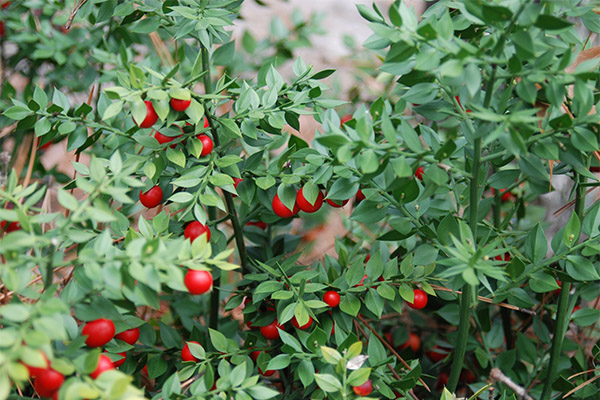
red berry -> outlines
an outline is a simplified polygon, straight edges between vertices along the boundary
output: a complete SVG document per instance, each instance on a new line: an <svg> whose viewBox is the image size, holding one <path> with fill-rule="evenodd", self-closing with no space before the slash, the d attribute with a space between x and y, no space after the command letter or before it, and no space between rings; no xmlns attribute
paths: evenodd
<svg viewBox="0 0 600 400"><path fill-rule="evenodd" d="M50 368L49 368L37 376L33 383L33 386L37 393L42 397L52 397L55 392L60 389L60 388L64 382L64 376L58 372Z"/></svg>
<svg viewBox="0 0 600 400"><path fill-rule="evenodd" d="M206 128L210 127L209 126L209 123L207 118L205 116L204 120L204 124L203 127Z"/></svg>
<svg viewBox="0 0 600 400"><path fill-rule="evenodd" d="M443 372L438 375L438 378L436 382L436 389L440 390L444 388L446 386L449 379L449 376L447 372Z"/></svg>
<svg viewBox="0 0 600 400"><path fill-rule="evenodd" d="M183 100L179 99L171 98L170 103L171 107L176 111L180 112L184 111L189 107L191 103L191 99L187 100Z"/></svg>
<svg viewBox="0 0 600 400"><path fill-rule="evenodd" d="M419 166L415 172L414 176L418 179L422 181L423 179L424 169L421 165L420 168Z"/></svg>
<svg viewBox="0 0 600 400"><path fill-rule="evenodd" d="M426 353L427 357L433 361L434 362L438 362L444 359L445 359L448 354L447 350L437 345L435 345L432 350ZM440 350L443 352L434 351L436 350Z"/></svg>
<svg viewBox="0 0 600 400"><path fill-rule="evenodd" d="M241 178L234 177L233 179L234 183L234 188L237 189L238 185L244 180Z"/></svg>
<svg viewBox="0 0 600 400"><path fill-rule="evenodd" d="M344 125L344 124L352 119L352 115L348 114L346 114L340 118L340 127Z"/></svg>
<svg viewBox="0 0 600 400"><path fill-rule="evenodd" d="M326 199L327 203L331 206L335 208L340 208L344 206L348 203L349 199L344 200L340 203L332 200L330 199Z"/></svg>
<svg viewBox="0 0 600 400"><path fill-rule="evenodd" d="M502 255L498 255L494 257L496 259L494 260L502 261L504 261L503 260L507 262L511 260L511 258L510 253L506 252L503 259Z"/></svg>
<svg viewBox="0 0 600 400"><path fill-rule="evenodd" d="M135 344L139 338L140 334L139 328L136 328L138 327L127 330L126 330L116 335L115 338L123 341L131 345Z"/></svg>
<svg viewBox="0 0 600 400"><path fill-rule="evenodd" d="M361 280L358 284L354 285L354 287L358 287L363 286L365 279L369 278L367 277L369 276L365 274Z"/></svg>
<svg viewBox="0 0 600 400"><path fill-rule="evenodd" d="M88 346L93 347L100 347L106 344L114 337L115 333L115 328L114 323L110 320L101 318L87 323L84 326L82 330L82 335L86 335L88 336L85 342Z"/></svg>
<svg viewBox="0 0 600 400"><path fill-rule="evenodd" d="M267 225L265 222L261 221L251 221L247 223L246 222L246 226L255 226L263 230L265 230L267 229Z"/></svg>
<svg viewBox="0 0 600 400"><path fill-rule="evenodd" d="M416 353L419 349L420 347L421 341L418 335L414 333L410 333L408 339L405 343L400 346L400 350L403 350L409 347Z"/></svg>
<svg viewBox="0 0 600 400"><path fill-rule="evenodd" d="M284 205L279 198L278 194L276 194L272 202L273 212L278 216L282 218L290 218L298 213L299 209L297 202L294 205L293 211L291 210Z"/></svg>
<svg viewBox="0 0 600 400"><path fill-rule="evenodd" d="M96 369L90 374L90 377L94 379L98 378L103 372L114 369L115 367L113 363L109 357L103 354L100 354Z"/></svg>
<svg viewBox="0 0 600 400"><path fill-rule="evenodd" d="M463 369L461 372L459 380L462 382L467 383L471 383L475 381L475 377L473 373L469 370L467 369Z"/></svg>
<svg viewBox="0 0 600 400"><path fill-rule="evenodd" d="M501 198L501 202L503 202L503 203L511 199L512 193L506 189L500 189L500 193L502 194ZM495 193L495 189L493 188L491 188L491 192L493 196Z"/></svg>
<svg viewBox="0 0 600 400"><path fill-rule="evenodd" d="M260 374L267 377L271 376L277 371L273 370L268 370L265 372L262 371L259 366L259 368L258 369Z"/></svg>
<svg viewBox="0 0 600 400"><path fill-rule="evenodd" d="M211 153L213 149L214 145L212 139L208 136L203 134L196 137L201 141L201 142L203 146L200 156L205 156Z"/></svg>
<svg viewBox="0 0 600 400"><path fill-rule="evenodd" d="M209 291L212 287L213 282L213 278L210 272L201 270L189 270L186 274L184 279L184 283L190 294L195 295L200 295L205 293Z"/></svg>
<svg viewBox="0 0 600 400"><path fill-rule="evenodd" d="M7 1L5 2L1 5L2 10L3 9L5 9L9 7L10 5L10 1Z"/></svg>
<svg viewBox="0 0 600 400"><path fill-rule="evenodd" d="M257 360L257 359L261 352L259 351L255 351L251 352L249 356L250 356L250 357L255 363Z"/></svg>
<svg viewBox="0 0 600 400"><path fill-rule="evenodd" d="M164 135L158 131L156 131L154 136L157 141L162 145L163 144L168 143L182 136L183 135L175 136L176 137L168 136ZM176 143L169 146L172 148L174 148L178 145ZM183 132L182 128L176 125L175 126L179 127L182 131Z"/></svg>
<svg viewBox="0 0 600 400"><path fill-rule="evenodd" d="M157 206L162 202L163 196L163 191L158 185L154 186L144 193L140 190L139 198L142 205L148 208L153 208Z"/></svg>
<svg viewBox="0 0 600 400"><path fill-rule="evenodd" d="M209 228L198 221L193 221L187 225L184 231L184 236L189 239L193 242L196 238L203 234L207 234L207 242L210 241L211 233Z"/></svg>
<svg viewBox="0 0 600 400"><path fill-rule="evenodd" d="M126 360L127 354L126 352L118 353L118 355L122 356L122 358L116 361L113 361L113 365L116 367L119 367L124 364Z"/></svg>
<svg viewBox="0 0 600 400"><path fill-rule="evenodd" d="M296 199L296 203L301 210L308 213L313 213L319 210L322 206L324 197L321 191L319 189L317 197L314 204L310 204L303 195L303 189L301 189L297 192Z"/></svg>
<svg viewBox="0 0 600 400"><path fill-rule="evenodd" d="M356 201L359 202L365 199L366 198L361 189L359 189L356 194Z"/></svg>
<svg viewBox="0 0 600 400"><path fill-rule="evenodd" d="M295 316L294 316L291 321L293 326L298 329L302 330L306 330L307 329L311 326L313 321L312 317L309 316L308 322L305 324L301 326L299 324Z"/></svg>
<svg viewBox="0 0 600 400"><path fill-rule="evenodd" d="M419 289L414 289L413 294L414 292L414 299L413 303L407 302L407 303L411 308L416 309L423 309L427 304L428 299L427 295L423 290Z"/></svg>
<svg viewBox="0 0 600 400"><path fill-rule="evenodd" d="M7 221L2 221L0 224L0 228L4 229L6 233L8 233L16 231L21 229L20 223L16 221L10 222L9 222L7 227L6 223L7 225Z"/></svg>
<svg viewBox="0 0 600 400"><path fill-rule="evenodd" d="M582 306L578 305L574 307L572 311L572 314L581 309L581 307Z"/></svg>
<svg viewBox="0 0 600 400"><path fill-rule="evenodd" d="M38 350L44 359L44 366L42 367L36 367L25 364L24 363L25 366L28 370L30 378L31 378L35 377L39 375L49 368L50 364L48 359L44 353L40 350Z"/></svg>
<svg viewBox="0 0 600 400"><path fill-rule="evenodd" d="M4 36L5 34L5 25L3 21L0 21L0 37Z"/></svg>
<svg viewBox="0 0 600 400"><path fill-rule="evenodd" d="M183 361L190 361L199 362L200 360L193 356L189 347L187 341L182 350L181 355ZM201 344L195 341L191 341L188 343L192 343L200 345Z"/></svg>
<svg viewBox="0 0 600 400"><path fill-rule="evenodd" d="M279 339L280 335L278 329L283 329L283 326L279 325L277 320L275 319L271 324L261 327L260 326L260 331L263 336L267 339L273 340L278 339Z"/></svg>
<svg viewBox="0 0 600 400"><path fill-rule="evenodd" d="M155 124L158 120L158 116L155 110L151 101L146 100L144 102L147 108L146 115L143 121L139 124L135 120L134 118L134 123L140 127L141 128L149 128Z"/></svg>
<svg viewBox="0 0 600 400"><path fill-rule="evenodd" d="M367 381L361 385L352 387L355 394L359 396L367 396L371 393L373 389L373 385L371 380L367 378Z"/></svg>
<svg viewBox="0 0 600 400"><path fill-rule="evenodd" d="M326 292L323 297L323 300L328 306L333 308L338 306L340 302L340 295L335 291L331 290Z"/></svg>

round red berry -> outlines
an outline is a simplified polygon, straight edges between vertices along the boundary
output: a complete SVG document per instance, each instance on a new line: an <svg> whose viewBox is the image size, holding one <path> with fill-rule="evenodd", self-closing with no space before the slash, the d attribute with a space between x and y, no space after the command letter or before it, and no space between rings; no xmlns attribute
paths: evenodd
<svg viewBox="0 0 600 400"><path fill-rule="evenodd" d="M419 289L414 289L413 294L414 292L414 300L411 304L411 302L407 302L407 303L411 308L416 309L423 309L427 304L428 299L427 295L423 290Z"/></svg>
<svg viewBox="0 0 600 400"><path fill-rule="evenodd" d="M162 202L163 196L163 191L158 185L154 186L144 193L140 191L139 197L141 204L147 208L153 208L157 206Z"/></svg>
<svg viewBox="0 0 600 400"><path fill-rule="evenodd" d="M115 367L113 363L109 357L103 354L100 354L99 358L98 363L95 370L90 374L90 377L94 379L98 378L103 372L114 369Z"/></svg>
<svg viewBox="0 0 600 400"><path fill-rule="evenodd" d="M339 201L335 201L330 199L326 199L327 203L331 206L335 208L340 208L344 206L348 203L349 199L344 200L340 202Z"/></svg>
<svg viewBox="0 0 600 400"><path fill-rule="evenodd" d="M323 203L324 197L321 191L319 189L317 197L314 204L310 204L303 195L303 188L297 192L296 199L296 203L301 210L308 213L313 213L319 210Z"/></svg>
<svg viewBox="0 0 600 400"><path fill-rule="evenodd" d="M189 239L193 242L196 238L205 233L207 237L207 242L210 241L211 233L210 229L205 225L204 225L198 221L193 221L187 225L184 231L184 236Z"/></svg>
<svg viewBox="0 0 600 400"><path fill-rule="evenodd" d="M171 98L170 103L171 107L176 111L180 112L184 111L189 107L191 103L191 99L185 100Z"/></svg>
<svg viewBox="0 0 600 400"><path fill-rule="evenodd" d="M85 343L91 347L100 347L106 344L114 337L115 333L115 328L114 323L110 320L101 318L87 323L84 326L82 330L82 334L87 336Z"/></svg>
<svg viewBox="0 0 600 400"><path fill-rule="evenodd" d="M418 179L422 181L423 179L424 169L421 165L420 168L419 166L415 172L414 176Z"/></svg>
<svg viewBox="0 0 600 400"><path fill-rule="evenodd" d="M158 120L158 116L155 110L151 101L146 100L144 102L146 106L146 115L144 119L141 123L137 123L134 118L134 122L141 128L149 128L155 124Z"/></svg>
<svg viewBox="0 0 600 400"><path fill-rule="evenodd" d="M278 216L282 218L289 218L297 214L299 210L298 204L295 202L293 210L288 209L279 198L277 193L273 199L272 204L273 212Z"/></svg>
<svg viewBox="0 0 600 400"><path fill-rule="evenodd" d="M343 116L342 116L340 120L340 127L344 125L344 124L352 119L352 115L351 114L347 114Z"/></svg>
<svg viewBox="0 0 600 400"><path fill-rule="evenodd" d="M338 306L340 302L340 294L335 291L328 291L323 295L323 300L328 306L333 308Z"/></svg>
<svg viewBox="0 0 600 400"><path fill-rule="evenodd" d="M268 370L264 372L259 367L258 369L260 374L267 377L271 376L277 371L273 370Z"/></svg>
<svg viewBox="0 0 600 400"><path fill-rule="evenodd" d="M361 189L359 189L356 194L356 201L359 202L365 199L366 198Z"/></svg>
<svg viewBox="0 0 600 400"><path fill-rule="evenodd" d="M126 352L121 352L123 353L116 353L121 356L121 358L115 361L113 361L113 365L116 367L119 367L124 364L126 360L127 354Z"/></svg>
<svg viewBox="0 0 600 400"><path fill-rule="evenodd" d="M408 339L405 343L400 346L400 350L403 350L409 347L416 353L419 350L421 342L420 337L416 334L411 332Z"/></svg>
<svg viewBox="0 0 600 400"><path fill-rule="evenodd" d="M189 347L187 341L182 350L181 355L183 361L188 361L199 362L200 360L193 356ZM195 341L191 341L188 343L192 343L200 345L201 344Z"/></svg>
<svg viewBox="0 0 600 400"><path fill-rule="evenodd" d="M64 382L64 376L60 373L50 368L44 371L36 377L33 383L33 386L37 393L42 397L51 397L57 391L58 391Z"/></svg>
<svg viewBox="0 0 600 400"><path fill-rule="evenodd" d="M263 230L265 230L267 229L267 225L265 222L261 221L251 221L247 223L246 222L246 226L255 226Z"/></svg>
<svg viewBox="0 0 600 400"><path fill-rule="evenodd" d="M210 272L201 270L189 270L186 274L184 279L184 283L190 294L195 295L200 295L205 293L209 291L212 287L213 282L213 278Z"/></svg>
<svg viewBox="0 0 600 400"><path fill-rule="evenodd" d="M299 323L294 315L291 321L293 326L298 329L302 330L306 330L307 329L311 326L313 321L312 317L309 316L308 322L300 327Z"/></svg>
<svg viewBox="0 0 600 400"><path fill-rule="evenodd" d="M139 328L135 328L129 329L122 332L116 335L115 338L123 341L131 345L135 344L139 338L140 334Z"/></svg>
<svg viewBox="0 0 600 400"><path fill-rule="evenodd" d="M438 362L444 359L448 354L447 350L437 345L435 345L432 350L426 353L427 357L434 362ZM441 350L441 352L437 351L435 350Z"/></svg>
<svg viewBox="0 0 600 400"><path fill-rule="evenodd" d="M361 396L367 396L371 393L373 389L373 385L371 380L367 378L367 381L361 385L357 386L353 386L353 390L356 395Z"/></svg>
<svg viewBox="0 0 600 400"><path fill-rule="evenodd" d="M275 319L271 324L261 327L260 326L260 331L263 336L267 339L273 340L278 339L279 339L280 335L278 329L282 329L284 328L280 325L279 325L277 320Z"/></svg>
<svg viewBox="0 0 600 400"><path fill-rule="evenodd" d="M203 127L205 128L208 128L209 126L209 122L207 118L205 116L204 121Z"/></svg>
<svg viewBox="0 0 600 400"><path fill-rule="evenodd" d="M214 145L212 139L208 136L203 134L196 137L201 141L203 148L202 146L201 156L205 156L211 153L213 149Z"/></svg>

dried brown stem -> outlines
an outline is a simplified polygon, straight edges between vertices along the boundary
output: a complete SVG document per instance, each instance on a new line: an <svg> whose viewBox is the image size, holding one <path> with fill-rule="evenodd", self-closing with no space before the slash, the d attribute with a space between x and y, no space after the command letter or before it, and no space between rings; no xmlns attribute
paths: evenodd
<svg viewBox="0 0 600 400"><path fill-rule="evenodd" d="M490 379L500 382L504 384L512 390L521 398L527 400L535 400L527 394L525 388L518 385L508 377L502 373L500 369L496 368L492 368L490 375Z"/></svg>
<svg viewBox="0 0 600 400"><path fill-rule="evenodd" d="M536 312L532 310L526 309L521 308L516 306L501 302L495 304L492 299L482 296L478 296L478 300L495 305L513 310L522 312L531 315L536 315ZM451 289L436 285L430 285L434 290L448 292L456 294L462 295L462 291L456 291Z"/></svg>

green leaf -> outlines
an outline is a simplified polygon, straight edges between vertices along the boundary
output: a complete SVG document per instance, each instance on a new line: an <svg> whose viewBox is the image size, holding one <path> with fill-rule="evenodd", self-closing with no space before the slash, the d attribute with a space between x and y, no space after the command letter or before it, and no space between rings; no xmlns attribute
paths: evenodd
<svg viewBox="0 0 600 400"><path fill-rule="evenodd" d="M241 130L235 121L231 119L222 118L218 120L223 126L224 127L224 131L227 135L228 136L235 139L236 138L241 138L242 136Z"/></svg>
<svg viewBox="0 0 600 400"><path fill-rule="evenodd" d="M16 322L21 322L26 321L29 317L29 309L26 305L20 304L8 304L0 307L0 315L5 319L9 321Z"/></svg>
<svg viewBox="0 0 600 400"><path fill-rule="evenodd" d="M587 258L582 256L576 255L568 255L566 263L566 270L570 277L578 281L591 282L600 280L600 276L597 268L598 264L594 264Z"/></svg>
<svg viewBox="0 0 600 400"><path fill-rule="evenodd" d="M577 213L573 212L563 232L563 241L567 247L571 247L577 242L580 233L581 225L580 221L577 215Z"/></svg>
<svg viewBox="0 0 600 400"><path fill-rule="evenodd" d="M539 223L535 228L530 231L526 238L525 243L525 247L524 249L527 256L536 264L542 261L546 255L548 244L544 231Z"/></svg>
<svg viewBox="0 0 600 400"><path fill-rule="evenodd" d="M341 390L342 386L338 378L330 374L315 374L314 376L317 386L325 392L332 393Z"/></svg>
<svg viewBox="0 0 600 400"><path fill-rule="evenodd" d="M275 178L274 178L268 174L267 176L256 179L255 182L258 187L264 190L266 190L273 186L276 182Z"/></svg>
<svg viewBox="0 0 600 400"><path fill-rule="evenodd" d="M571 27L573 24L565 19L559 18L555 16L547 14L539 15L534 25L537 27L547 30L560 30Z"/></svg>
<svg viewBox="0 0 600 400"><path fill-rule="evenodd" d="M106 109L103 114L102 119L106 121L115 116L119 114L122 110L124 102L122 101L116 101L109 105ZM140 119L141 122L144 119Z"/></svg>
<svg viewBox="0 0 600 400"><path fill-rule="evenodd" d="M67 209L72 211L76 210L79 206L79 201L72 195L66 191L60 188L59 187L57 196L60 204Z"/></svg>
<svg viewBox="0 0 600 400"><path fill-rule="evenodd" d="M166 149L166 153L167 159L168 159L175 164L183 168L185 167L186 163L186 158L183 152L179 149L173 149L169 147L169 148Z"/></svg>
<svg viewBox="0 0 600 400"><path fill-rule="evenodd" d="M225 336L220 332L216 330L209 328L209 333L211 341L216 350L225 353L228 351L227 340Z"/></svg>
<svg viewBox="0 0 600 400"><path fill-rule="evenodd" d="M27 108L19 106L12 106L3 112L2 115L14 120L20 120L24 119L29 115L33 113L32 111Z"/></svg>
<svg viewBox="0 0 600 400"><path fill-rule="evenodd" d="M357 386L361 385L366 382L369 377L371 370L371 368L360 368L360 369L352 371L348 377L347 382L348 386Z"/></svg>

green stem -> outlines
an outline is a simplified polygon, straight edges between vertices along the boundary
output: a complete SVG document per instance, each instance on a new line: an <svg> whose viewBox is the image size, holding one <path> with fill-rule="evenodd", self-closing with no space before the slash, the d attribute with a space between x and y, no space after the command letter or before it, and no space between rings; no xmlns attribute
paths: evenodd
<svg viewBox="0 0 600 400"><path fill-rule="evenodd" d="M568 312L569 293L571 289L571 282L564 282L559 297L554 335L552 340L551 355L547 374L542 394L539 400L546 400L550 399L552 391L552 383L554 382L560 356L562 349L562 345L569 319Z"/></svg>
<svg viewBox="0 0 600 400"><path fill-rule="evenodd" d="M552 385L555 380L559 361L562 350L563 339L567 328L570 316L568 310L568 305L570 297L571 286L571 282L564 282L562 286L558 301L555 329L552 341L550 360L548 371L540 400L546 400L550 399L552 392ZM576 173L575 176L576 187L575 212L581 220L583 219L585 202L585 187L581 184L585 181L584 177Z"/></svg>

